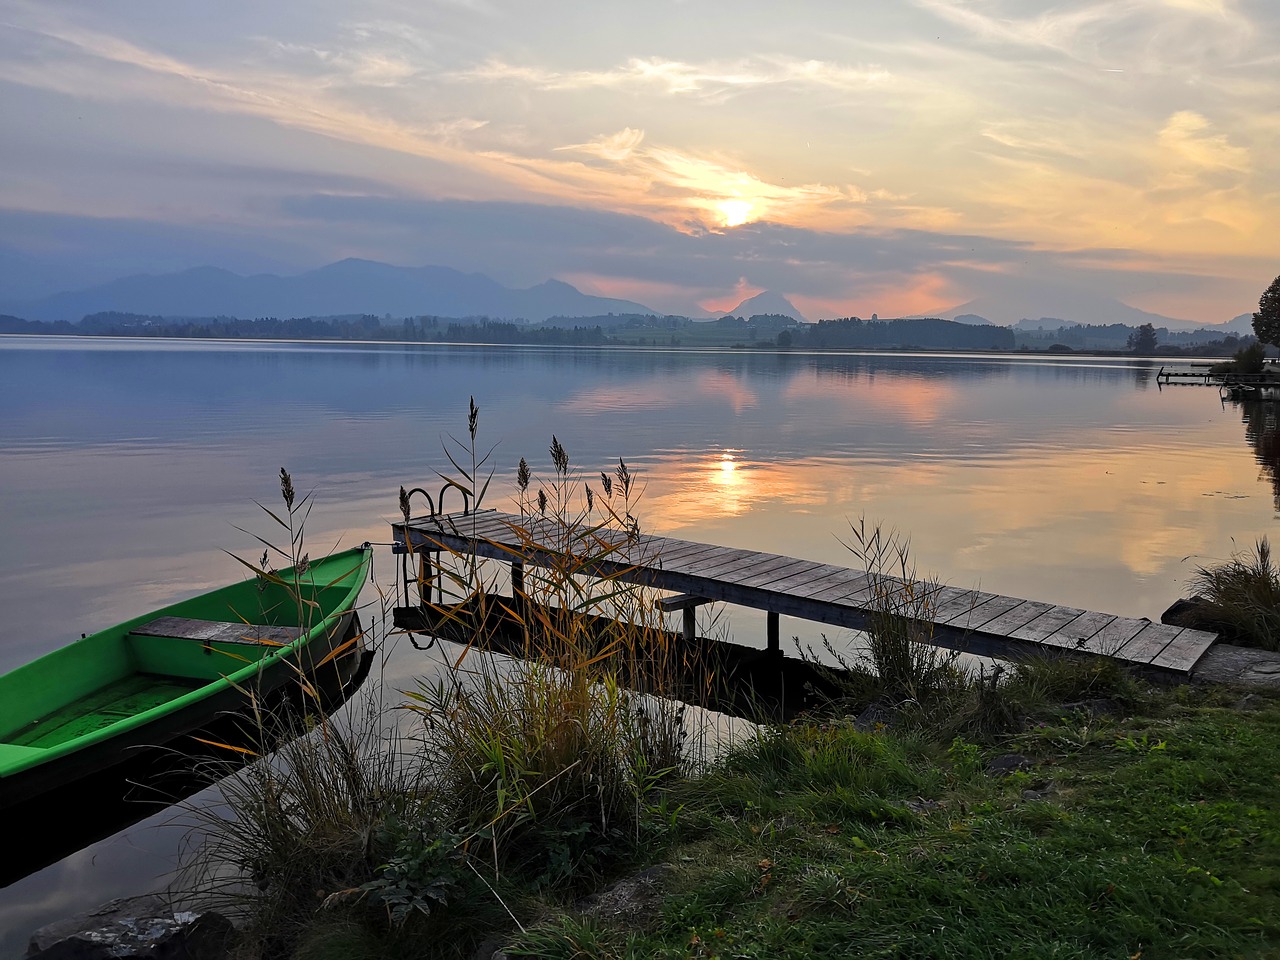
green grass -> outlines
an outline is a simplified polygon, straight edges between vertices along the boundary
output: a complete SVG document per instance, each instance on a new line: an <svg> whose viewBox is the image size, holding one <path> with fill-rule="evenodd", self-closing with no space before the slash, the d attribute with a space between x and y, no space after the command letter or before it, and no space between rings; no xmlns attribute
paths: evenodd
<svg viewBox="0 0 1280 960"><path fill-rule="evenodd" d="M661 909L645 923L616 927L564 913L516 941L512 954L553 957L1161 957L1262 957L1280 953L1280 818L1273 801L1280 778L1280 702L1243 714L1191 696L1159 695L1129 718L1089 723L1078 715L1039 725L1008 741L980 747L962 742L948 747L889 732L862 734L844 726L796 726L768 731L687 788L682 841L665 852L676 873L668 881ZM1031 771L996 778L983 771L987 756L1015 749L1038 763ZM1024 792L1052 782L1045 799L1024 799Z"/></svg>

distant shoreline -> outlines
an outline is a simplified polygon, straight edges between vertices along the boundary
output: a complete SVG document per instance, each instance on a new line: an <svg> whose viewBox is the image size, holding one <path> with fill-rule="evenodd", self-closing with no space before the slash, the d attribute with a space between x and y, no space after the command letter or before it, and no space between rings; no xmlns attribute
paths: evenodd
<svg viewBox="0 0 1280 960"><path fill-rule="evenodd" d="M0 332L0 340L43 340L145 343L184 343L278 345L312 344L323 345L447 348L530 349L542 351L571 350L611 350L656 353L789 355L952 356L1006 358L1030 357L1064 359L1078 358L1145 361L1216 362L1230 355L1174 352L1140 355L1117 350L1083 349L1056 350L1024 347L1008 350L908 346L900 347L779 347L775 345L679 345L608 342L591 344L402 340L394 339L202 337L153 335L138 336L115 334Z"/></svg>

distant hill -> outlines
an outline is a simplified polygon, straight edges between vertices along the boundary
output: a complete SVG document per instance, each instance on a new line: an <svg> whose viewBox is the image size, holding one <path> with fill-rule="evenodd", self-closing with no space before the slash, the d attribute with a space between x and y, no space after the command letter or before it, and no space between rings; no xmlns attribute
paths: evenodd
<svg viewBox="0 0 1280 960"><path fill-rule="evenodd" d="M1193 330L1213 325L1169 317L1132 307L1116 299L1077 288L1046 287L1042 290L1031 288L1015 293L981 297L933 315L968 323L985 322L1024 329L1041 327L1051 329L1078 324L1104 325L1120 323L1135 327L1145 323L1171 330Z"/></svg>
<svg viewBox="0 0 1280 960"><path fill-rule="evenodd" d="M937 349L990 350L1007 351L1015 348L1014 333L1007 328L983 324L967 324L941 318L906 318L887 320L863 320L855 317L833 320L823 320L799 329L794 342L796 346L822 348L850 348L895 349L914 348Z"/></svg>
<svg viewBox="0 0 1280 960"><path fill-rule="evenodd" d="M267 274L244 276L213 267L200 267L169 274L133 276L78 291L61 293L13 306L11 311L28 319L77 321L84 316L107 311L169 317L326 317L358 314L459 317L478 316L539 322L553 316L576 317L613 313L648 314L657 312L635 302L585 295L567 283L551 280L527 289L511 289L480 273L466 274L446 267L401 267L369 260L347 259L294 276Z"/></svg>
<svg viewBox="0 0 1280 960"><path fill-rule="evenodd" d="M726 314L746 319L756 315L776 315L789 316L800 322L808 322L806 317L783 295L770 291L765 291L755 296L744 300L735 308Z"/></svg>

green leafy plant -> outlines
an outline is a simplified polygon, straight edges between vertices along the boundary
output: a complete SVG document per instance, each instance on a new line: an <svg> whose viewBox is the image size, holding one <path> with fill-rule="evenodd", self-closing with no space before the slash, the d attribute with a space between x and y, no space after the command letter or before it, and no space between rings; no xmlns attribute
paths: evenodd
<svg viewBox="0 0 1280 960"><path fill-rule="evenodd" d="M377 846L390 849L391 857L377 867L373 878L359 886L369 903L385 908L392 926L403 926L406 920L415 914L430 916L433 910L445 906L459 894L465 874L465 838L445 831L432 821L419 819L408 821L392 816L380 825Z"/></svg>

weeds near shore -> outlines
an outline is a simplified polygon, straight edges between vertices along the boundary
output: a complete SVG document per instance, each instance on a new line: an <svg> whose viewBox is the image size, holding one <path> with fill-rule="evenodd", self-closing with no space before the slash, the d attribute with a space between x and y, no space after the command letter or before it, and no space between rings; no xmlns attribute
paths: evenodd
<svg viewBox="0 0 1280 960"><path fill-rule="evenodd" d="M1190 586L1205 601L1193 610L1194 626L1223 633L1230 642L1272 651L1280 650L1280 569L1275 562L1269 540L1264 535L1255 544L1251 553L1238 552L1220 564L1198 568Z"/></svg>
<svg viewBox="0 0 1280 960"><path fill-rule="evenodd" d="M869 618L863 632L853 638L854 652L823 636L824 649L841 670L830 674L842 694L824 713L831 716L861 716L860 726L871 730L891 725L915 731L941 743L955 736L986 738L1019 732L1030 718L1050 705L1074 700L1113 698L1126 703L1136 698L1136 683L1118 662L1105 658L1046 653L1006 662L964 662L959 652L935 643L936 615L942 586L935 578L919 576L905 537L862 519L852 524L846 545L867 572L865 592ZM814 666L821 666L812 651L799 651Z"/></svg>
<svg viewBox="0 0 1280 960"><path fill-rule="evenodd" d="M665 785L688 768L686 709L675 697L690 668L666 631L650 591L625 581L644 549L635 510L640 488L624 461L601 475L598 489L571 467L568 451L554 436L550 445L551 475L541 480L522 458L515 481L519 522L485 541L489 551L515 562L507 596L496 591L497 576L486 570L472 540L467 551L435 543L431 581L419 586L424 598L443 593L443 602L424 601L462 649L443 677L411 693L411 707L421 715L423 747L441 795L448 797L456 821L487 850L487 867L496 877L508 872L545 887L580 887L633 854L639 844L670 827L675 814L663 801ZM465 449L448 458L460 474L449 479L479 507L489 480L476 472L485 459L475 454L477 414L473 403ZM493 657L494 645L512 659ZM537 565L524 565L523 557L538 557Z"/></svg>

